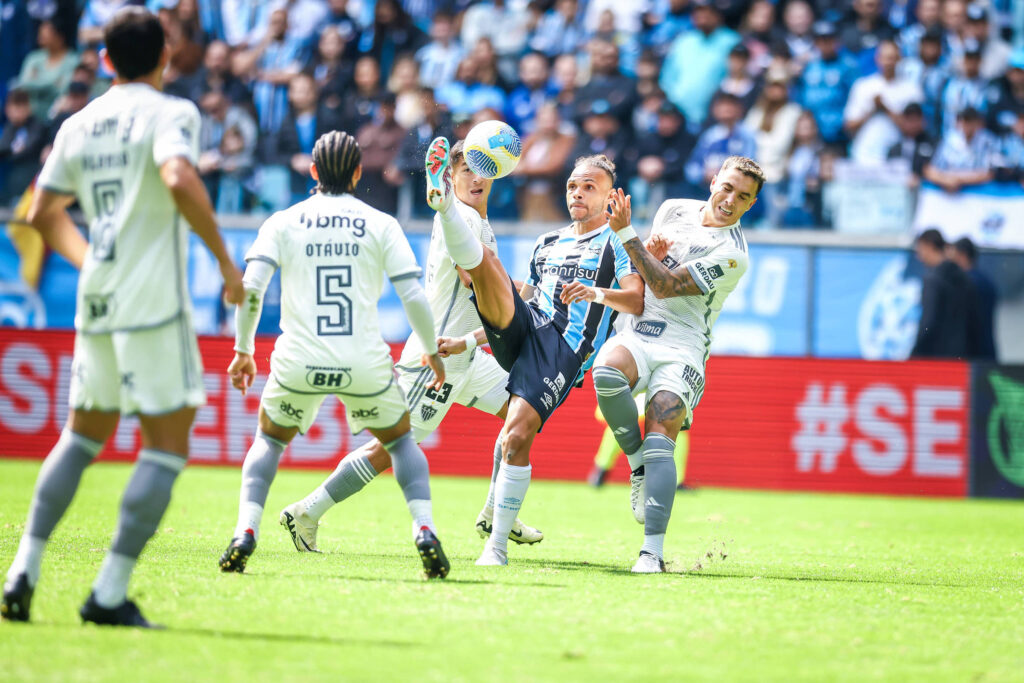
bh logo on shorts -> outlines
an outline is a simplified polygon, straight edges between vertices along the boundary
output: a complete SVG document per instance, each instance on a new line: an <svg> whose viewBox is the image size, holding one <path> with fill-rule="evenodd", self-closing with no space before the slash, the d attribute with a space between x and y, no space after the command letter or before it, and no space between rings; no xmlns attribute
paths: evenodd
<svg viewBox="0 0 1024 683"><path fill-rule="evenodd" d="M379 417L379 412L378 407L374 407L368 410L366 409L356 409L350 411L350 417L353 419L362 419L375 418Z"/></svg>
<svg viewBox="0 0 1024 683"><path fill-rule="evenodd" d="M283 401L280 405L280 409L286 416L301 420L303 413L303 409L296 409L288 402Z"/></svg>
<svg viewBox="0 0 1024 683"><path fill-rule="evenodd" d="M331 368L311 367L307 373L306 378L307 384L317 390L327 392L344 390L351 384L352 380L350 372L350 368Z"/></svg>

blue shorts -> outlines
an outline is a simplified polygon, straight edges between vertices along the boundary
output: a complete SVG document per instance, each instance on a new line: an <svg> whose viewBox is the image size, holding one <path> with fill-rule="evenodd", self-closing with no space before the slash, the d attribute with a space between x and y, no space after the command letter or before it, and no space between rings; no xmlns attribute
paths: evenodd
<svg viewBox="0 0 1024 683"><path fill-rule="evenodd" d="M500 366L509 373L507 389L509 394L522 397L539 413L542 426L564 400L577 381L583 362L570 347L548 317L524 301L513 286L515 311L509 326L503 329L496 329L481 315L483 326L493 354ZM475 295L470 298L476 304Z"/></svg>

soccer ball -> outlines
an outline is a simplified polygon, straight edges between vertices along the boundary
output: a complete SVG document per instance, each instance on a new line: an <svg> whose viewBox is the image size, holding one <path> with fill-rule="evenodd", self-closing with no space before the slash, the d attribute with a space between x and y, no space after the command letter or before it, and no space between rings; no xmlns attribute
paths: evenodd
<svg viewBox="0 0 1024 683"><path fill-rule="evenodd" d="M518 133L509 125L499 120L489 120L478 124L472 128L465 139L464 148L464 156L469 167L479 176L489 179L497 179L509 175L516 167L520 159L522 146Z"/></svg>

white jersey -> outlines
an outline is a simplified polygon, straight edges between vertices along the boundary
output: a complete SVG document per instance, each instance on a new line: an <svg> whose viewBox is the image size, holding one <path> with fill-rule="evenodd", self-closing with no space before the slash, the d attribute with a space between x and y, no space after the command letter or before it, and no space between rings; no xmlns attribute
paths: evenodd
<svg viewBox="0 0 1024 683"><path fill-rule="evenodd" d="M682 296L658 299L648 287L645 292L644 311L640 316L630 316L625 323L632 332L643 339L656 340L657 345L677 349L694 368L702 372L709 353L712 328L726 299L748 267L747 245L738 222L725 228L706 227L701 224L701 212L706 203L698 200L678 199L663 202L655 217L651 235L661 234L673 243L663 263L673 271L685 267L703 292L704 296Z"/></svg>
<svg viewBox="0 0 1024 683"><path fill-rule="evenodd" d="M385 275L393 282L422 274L408 241L396 219L373 208L351 195L316 195L272 216L263 225L245 260L263 260L281 269L281 335L276 342L271 361L272 372L284 386L295 391L364 395L384 389L393 373L388 346L380 334L377 306Z"/></svg>
<svg viewBox="0 0 1024 683"><path fill-rule="evenodd" d="M162 163L179 156L196 165L199 155L200 114L193 102L163 94L146 84L118 84L68 119L59 130L53 148L37 181L43 189L76 196L88 223L89 244L79 279L75 327L86 334L155 327L190 309L186 278L188 226L178 213L170 192L159 176Z"/></svg>
<svg viewBox="0 0 1024 683"><path fill-rule="evenodd" d="M447 251L440 222L440 216L435 214L427 265L426 294L434 317L436 336L463 336L481 327L482 323L474 304L470 300L471 290L462 285L456 267ZM497 246L494 233L487 220L481 217L476 210L455 198L454 205L475 236L489 249L496 254ZM399 364L405 366L418 366L424 349L421 341L414 332L406 342ZM466 353L445 358L446 372L450 374L460 372L468 366L472 354Z"/></svg>

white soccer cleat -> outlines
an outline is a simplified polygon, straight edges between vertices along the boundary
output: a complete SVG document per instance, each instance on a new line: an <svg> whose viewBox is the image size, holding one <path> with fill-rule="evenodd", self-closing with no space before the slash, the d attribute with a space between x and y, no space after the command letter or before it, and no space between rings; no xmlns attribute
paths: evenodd
<svg viewBox="0 0 1024 683"><path fill-rule="evenodd" d="M453 193L452 173L450 166L450 149L448 140L444 137L437 137L430 144L425 161L425 165L427 192L427 204L435 211L444 213L451 205Z"/></svg>
<svg viewBox="0 0 1024 683"><path fill-rule="evenodd" d="M296 502L288 506L280 513L279 522L290 534L296 549L300 552L318 552L316 540L319 523L311 519L306 513L301 503Z"/></svg>
<svg viewBox="0 0 1024 683"><path fill-rule="evenodd" d="M510 531L508 539L518 544L535 544L543 540L544 536L542 531L524 524L517 517ZM493 508L485 508L478 516L475 527L478 533L483 539L488 539L492 533L493 513Z"/></svg>
<svg viewBox="0 0 1024 683"><path fill-rule="evenodd" d="M475 563L478 566L507 566L508 563L507 552L499 550L488 543L485 547L481 555Z"/></svg>
<svg viewBox="0 0 1024 683"><path fill-rule="evenodd" d="M645 574L662 573L666 572L665 564L662 559L648 552L641 551L637 561L631 569L631 573Z"/></svg>
<svg viewBox="0 0 1024 683"><path fill-rule="evenodd" d="M630 473L630 501L633 515L638 524L644 524L645 520L644 484L645 474L642 466Z"/></svg>

